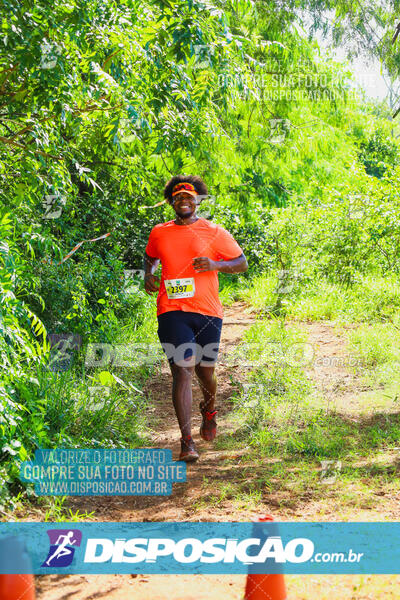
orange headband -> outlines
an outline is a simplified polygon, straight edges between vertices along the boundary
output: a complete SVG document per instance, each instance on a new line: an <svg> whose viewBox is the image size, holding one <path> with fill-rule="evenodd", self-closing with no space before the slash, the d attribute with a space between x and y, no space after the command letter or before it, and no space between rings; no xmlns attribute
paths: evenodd
<svg viewBox="0 0 400 600"><path fill-rule="evenodd" d="M172 194L172 197L177 194L183 191L185 191L194 196L198 195L194 187L191 183L185 182L181 182L174 186Z"/></svg>

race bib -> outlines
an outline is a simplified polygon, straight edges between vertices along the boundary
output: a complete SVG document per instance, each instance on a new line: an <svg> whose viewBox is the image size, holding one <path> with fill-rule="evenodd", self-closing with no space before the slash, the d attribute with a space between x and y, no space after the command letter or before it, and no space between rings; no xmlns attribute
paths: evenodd
<svg viewBox="0 0 400 600"><path fill-rule="evenodd" d="M164 280L164 282L168 298L173 299L193 297L195 292L195 285L194 278L187 278L183 279L176 279Z"/></svg>

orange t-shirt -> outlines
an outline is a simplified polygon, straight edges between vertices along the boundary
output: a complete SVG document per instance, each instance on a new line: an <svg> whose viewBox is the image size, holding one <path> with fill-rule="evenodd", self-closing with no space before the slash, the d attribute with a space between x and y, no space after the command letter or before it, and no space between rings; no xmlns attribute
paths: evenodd
<svg viewBox="0 0 400 600"><path fill-rule="evenodd" d="M228 260L239 257L243 251L231 234L219 225L200 217L194 223L187 225L176 225L173 220L156 225L151 231L145 252L151 257L160 259L162 267L161 282L157 300L157 315L170 311L177 310L199 313L210 316L223 317L223 310L218 294L219 284L217 271L196 272L192 264L193 258L205 256L215 260ZM193 297L168 299L164 280L194 278L195 290Z"/></svg>

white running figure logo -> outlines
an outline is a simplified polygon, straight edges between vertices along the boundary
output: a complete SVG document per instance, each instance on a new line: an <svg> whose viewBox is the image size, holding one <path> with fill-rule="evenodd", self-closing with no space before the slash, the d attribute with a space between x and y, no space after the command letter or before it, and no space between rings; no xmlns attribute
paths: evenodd
<svg viewBox="0 0 400 600"><path fill-rule="evenodd" d="M56 541L56 545L59 544L58 548L55 551L51 557L47 560L45 564L49 565L52 560L56 557L59 557L71 554L72 551L69 548L65 547L69 544L73 545L77 540L72 539L74 534L72 530L65 535L61 534ZM61 538L64 541L60 542Z"/></svg>

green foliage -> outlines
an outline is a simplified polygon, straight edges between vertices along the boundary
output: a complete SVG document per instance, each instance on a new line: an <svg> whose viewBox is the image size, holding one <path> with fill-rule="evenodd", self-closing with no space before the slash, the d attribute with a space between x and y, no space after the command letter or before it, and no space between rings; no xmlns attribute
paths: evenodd
<svg viewBox="0 0 400 600"><path fill-rule="evenodd" d="M152 226L172 216L171 207L159 204L165 180L173 174L194 172L204 177L218 204L214 219L229 229L247 255L251 271L230 283L222 276L223 299L230 303L239 296L238 285L247 288L243 296L255 300L258 307L275 314L335 314L350 300L357 304L353 313L385 318L398 308L397 281L400 255L398 142L387 106L370 103L350 92L351 76L345 66L320 57L316 44L299 33L303 10L315 12L315 27L321 26L320 12L327 8L336 10L335 39L339 40L345 30L357 32L367 49L372 45L359 17L359 7L345 1L285 3L241 0L214 4L192 0L140 2L136 0L77 2L4 0L0 28L0 350L2 370L0 385L0 437L2 494L14 489L18 475L18 463L38 447L59 445L141 443L140 403L132 389L113 389L112 400L103 415L86 414L87 388L95 374L84 369L84 354L89 342L117 343L155 339L154 301L145 294L142 283L130 294L125 287L123 269L141 269L143 252ZM49 368L49 333L73 333L82 336L83 346L70 372L54 374ZM397 51L388 45L394 15L373 1L368 13L386 29L377 49L394 73L398 60ZM134 385L150 374L147 367L128 373ZM300 274L290 292L284 292L291 271ZM393 289L385 292L381 277L390 278ZM80 242L85 242L63 263L62 259ZM128 418L132 431L125 435L122 424ZM367 280L371 298L359 291ZM328 295L337 292L339 309ZM81 424L88 422L85 434L78 433ZM106 240L88 241L110 232ZM307 307L308 292L316 303ZM370 281L377 276L375 289Z"/></svg>
<svg viewBox="0 0 400 600"><path fill-rule="evenodd" d="M361 150L360 154L360 158L365 166L366 173L375 177L380 178L384 175L389 168L398 162L397 156L398 152L397 145L386 136L384 131L376 131L367 141L363 141L360 145Z"/></svg>

